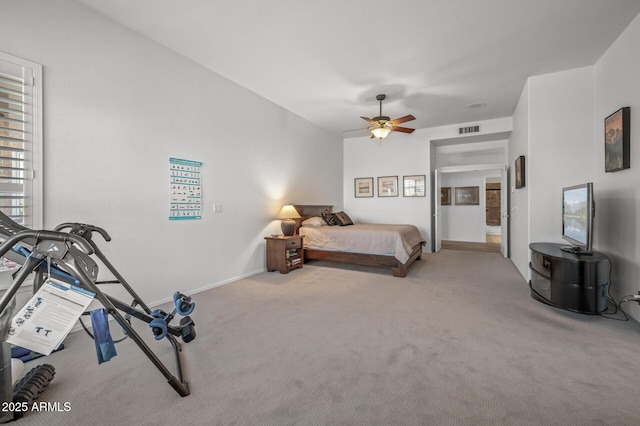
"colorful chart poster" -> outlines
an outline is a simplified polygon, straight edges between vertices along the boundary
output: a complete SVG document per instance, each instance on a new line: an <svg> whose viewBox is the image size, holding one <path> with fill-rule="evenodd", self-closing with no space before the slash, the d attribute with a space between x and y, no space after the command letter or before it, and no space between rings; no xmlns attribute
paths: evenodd
<svg viewBox="0 0 640 426"><path fill-rule="evenodd" d="M201 219L201 198L202 194L201 183L201 162L174 158L170 158L170 220L188 220Z"/></svg>

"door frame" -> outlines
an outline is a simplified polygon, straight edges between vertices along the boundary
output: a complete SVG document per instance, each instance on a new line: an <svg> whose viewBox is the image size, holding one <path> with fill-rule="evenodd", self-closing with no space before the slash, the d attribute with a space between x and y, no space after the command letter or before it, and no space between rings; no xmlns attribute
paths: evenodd
<svg viewBox="0 0 640 426"><path fill-rule="evenodd" d="M499 171L501 174L501 225L502 229L501 248L501 253L505 258L509 257L509 228L508 223L509 219L508 184L508 165L496 163L494 164L485 164L454 166L445 166L434 169L434 190L432 194L433 215L432 219L432 246L434 252L438 252L441 248L442 235L441 224L441 202L440 197L441 175L445 173L455 173L477 171Z"/></svg>

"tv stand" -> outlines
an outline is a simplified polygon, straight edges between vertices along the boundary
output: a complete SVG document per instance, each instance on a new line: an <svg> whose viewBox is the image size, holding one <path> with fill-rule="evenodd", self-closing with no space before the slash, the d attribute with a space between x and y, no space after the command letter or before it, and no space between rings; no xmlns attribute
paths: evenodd
<svg viewBox="0 0 640 426"><path fill-rule="evenodd" d="M597 314L603 312L607 309L606 298L606 290L609 278L610 265L605 255L596 251L570 251L573 247L552 243L531 243L529 247L531 251L531 261L529 265L531 272L531 279L529 283L532 298L553 306L585 314Z"/></svg>

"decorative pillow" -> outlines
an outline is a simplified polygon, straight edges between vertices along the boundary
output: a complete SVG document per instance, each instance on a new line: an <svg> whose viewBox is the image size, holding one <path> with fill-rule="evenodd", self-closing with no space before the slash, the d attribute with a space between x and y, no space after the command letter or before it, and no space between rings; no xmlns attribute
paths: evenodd
<svg viewBox="0 0 640 426"><path fill-rule="evenodd" d="M330 226L333 226L337 224L334 216L329 209L322 211L322 217L326 224Z"/></svg>
<svg viewBox="0 0 640 426"><path fill-rule="evenodd" d="M349 216L343 211L336 213L332 216L334 217L337 224L341 226L353 225L353 223Z"/></svg>
<svg viewBox="0 0 640 426"><path fill-rule="evenodd" d="M327 225L324 220L320 217L310 217L302 222L302 226L312 227L316 227L323 226Z"/></svg>

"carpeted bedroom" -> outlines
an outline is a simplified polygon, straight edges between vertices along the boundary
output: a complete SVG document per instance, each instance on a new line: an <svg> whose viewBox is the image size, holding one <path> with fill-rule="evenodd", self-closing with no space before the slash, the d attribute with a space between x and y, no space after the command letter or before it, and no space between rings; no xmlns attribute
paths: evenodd
<svg viewBox="0 0 640 426"><path fill-rule="evenodd" d="M625 322L556 309L530 298L528 286L510 260L495 253L444 250L436 254L425 254L404 280L393 277L387 269L313 262L287 275L266 272L197 294L198 308L193 315L200 336L183 353L191 395L183 399L175 393L129 340L117 345L118 357L96 368L93 342L82 332L70 334L63 352L52 354L47 361L56 365L56 377L41 400L71 404L71 411L44 414L32 412L19 421L24 425L75 424L260 424L475 425L636 424L635 405L636 378L632 371L637 361L639 326L635 321ZM171 361L169 345L159 357ZM114 339L120 330L113 329Z"/></svg>

